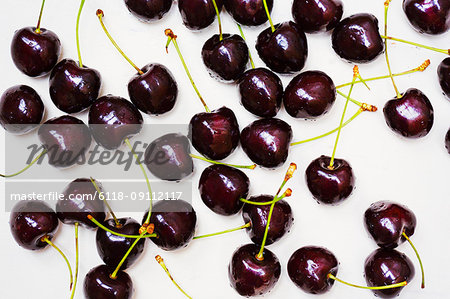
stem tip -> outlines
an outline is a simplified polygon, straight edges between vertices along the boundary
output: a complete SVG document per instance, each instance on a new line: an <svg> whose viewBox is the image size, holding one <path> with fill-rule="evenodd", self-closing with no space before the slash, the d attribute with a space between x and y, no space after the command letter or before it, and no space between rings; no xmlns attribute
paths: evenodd
<svg viewBox="0 0 450 299"><path fill-rule="evenodd" d="M98 17L104 17L104 13L101 9L97 9L96 14Z"/></svg>

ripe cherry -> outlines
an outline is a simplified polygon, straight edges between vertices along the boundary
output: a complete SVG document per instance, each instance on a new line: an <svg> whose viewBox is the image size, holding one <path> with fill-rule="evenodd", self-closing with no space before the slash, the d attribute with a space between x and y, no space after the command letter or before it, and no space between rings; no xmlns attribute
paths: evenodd
<svg viewBox="0 0 450 299"><path fill-rule="evenodd" d="M435 35L447 32L450 27L450 3L445 0L435 0L431 1L425 0L403 0L403 9L409 21L414 28L420 32Z"/></svg>
<svg viewBox="0 0 450 299"><path fill-rule="evenodd" d="M296 23L300 25L305 32L309 33L322 32L332 30L339 22L343 14L343 3L339 0L317 0L313 1L305 0L294 0L292 7L292 14Z"/></svg>
<svg viewBox="0 0 450 299"><path fill-rule="evenodd" d="M142 21L148 22L161 19L170 9L174 0L125 0L125 4L129 11L135 16Z"/></svg>
<svg viewBox="0 0 450 299"><path fill-rule="evenodd" d="M100 265L90 270L87 274L84 281L84 294L87 299L131 299L134 292L133 283L129 275L123 271L119 271L115 278L111 278L111 274L115 269L104 265Z"/></svg>
<svg viewBox="0 0 450 299"><path fill-rule="evenodd" d="M263 0L226 0L224 4L227 11L233 18L237 22L243 25L252 26L257 26L265 23L268 19L265 9ZM273 5L273 0L266 0L269 11L272 11Z"/></svg>
<svg viewBox="0 0 450 299"><path fill-rule="evenodd" d="M188 28L192 30L200 30L206 28L214 22L216 16L216 12L212 0L178 0L178 6L184 25ZM216 0L219 11L221 11L223 4L222 0Z"/></svg>
<svg viewBox="0 0 450 299"><path fill-rule="evenodd" d="M439 64L438 71L438 76L440 85L443 91L447 98L448 99L450 100L450 57L443 59L443 61Z"/></svg>

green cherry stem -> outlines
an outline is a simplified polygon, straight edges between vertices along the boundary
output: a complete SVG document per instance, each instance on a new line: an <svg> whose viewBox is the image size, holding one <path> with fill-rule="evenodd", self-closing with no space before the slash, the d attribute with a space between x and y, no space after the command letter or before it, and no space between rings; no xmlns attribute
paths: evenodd
<svg viewBox="0 0 450 299"><path fill-rule="evenodd" d="M198 236L196 236L193 238L194 240L199 239L211 237L224 234L233 232L241 230L247 228L251 227L251 223L247 223L243 225L236 228L231 229L209 234Z"/></svg>
<svg viewBox="0 0 450 299"><path fill-rule="evenodd" d="M390 78L397 96L397 98L401 98L401 95L395 83L394 76L393 78L392 73L389 59L388 50L387 40L385 38L385 58ZM384 4L384 23L385 21L384 29L384 33L386 37L387 35L388 21L388 11L391 0L386 0Z"/></svg>
<svg viewBox="0 0 450 299"><path fill-rule="evenodd" d="M357 105L361 107L362 103L352 98L349 98L350 101ZM346 95L342 92L338 90L335 91L340 95L345 98L347 98L347 95ZM358 81L361 82L363 81Z"/></svg>
<svg viewBox="0 0 450 299"><path fill-rule="evenodd" d="M116 224L116 227L119 228L122 226L118 221L117 217L116 216L108 202L103 193L100 189L95 181L91 176L90 179L98 194L99 194L99 198L104 202L108 209Z"/></svg>
<svg viewBox="0 0 450 299"><path fill-rule="evenodd" d="M187 294L178 284L174 279L170 273L167 267L164 262L163 258L159 255L155 256L155 258L158 263L164 270L170 279L177 288L188 298L192 299L192 297Z"/></svg>
<svg viewBox="0 0 450 299"><path fill-rule="evenodd" d="M410 239L403 230L402 234L404 238L408 241L415 253L418 259L421 269L421 273L422 277L421 286L422 289L425 288L425 277L423 264L417 249L416 248Z"/></svg>
<svg viewBox="0 0 450 299"><path fill-rule="evenodd" d="M35 31L38 34L42 33L41 32L41 25L40 27L43 11L45 3L45 0L43 0L41 6L39 15L37 25Z"/></svg>
<svg viewBox="0 0 450 299"><path fill-rule="evenodd" d="M287 197L291 196L292 192L292 191L289 187L282 195L278 197L278 196L273 199L272 201L264 202L257 202L251 201L241 198L240 201L244 203L252 205L263 206L270 205L284 199L286 197Z"/></svg>
<svg viewBox="0 0 450 299"><path fill-rule="evenodd" d="M104 230L114 235L126 238L136 239L141 237L140 235L129 235L118 233L106 227L96 220L93 216L89 215L88 214L87 218L99 227L99 228ZM147 234L142 237L142 238L148 238L157 237L157 234L155 233L153 234Z"/></svg>
<svg viewBox="0 0 450 299"><path fill-rule="evenodd" d="M379 290L390 289L395 288L402 287L407 285L407 281L404 281L400 283L382 286L374 287L361 286L349 283L342 280L334 276L333 274L329 273L327 276L328 278L339 282L349 286L362 289Z"/></svg>
<svg viewBox="0 0 450 299"><path fill-rule="evenodd" d="M171 41L176 49L176 50L181 61L185 71L196 93L205 109L207 113L211 112L211 111L204 100L197 87L192 77L184 59L182 55L179 47L177 41L177 36L175 35L171 29L165 29L165 34L168 38L166 45L166 52L168 52L168 46L170 45Z"/></svg>
<svg viewBox="0 0 450 299"><path fill-rule="evenodd" d="M76 36L77 50L79 62L79 66L82 68L83 66L81 54L79 38L79 26L81 14L82 11L84 6L85 0L81 0L81 2L78 13L76 24Z"/></svg>
<svg viewBox="0 0 450 299"><path fill-rule="evenodd" d="M219 31L219 38L221 42L223 39L222 27L220 14L217 4L215 0L212 0L217 17L218 21Z"/></svg>
<svg viewBox="0 0 450 299"><path fill-rule="evenodd" d="M241 37L243 38L246 43L246 39L244 33L240 24L238 23L236 23L237 26L240 32ZM252 68L255 69L255 65L252 57L250 49L249 50L249 57Z"/></svg>
<svg viewBox="0 0 450 299"><path fill-rule="evenodd" d="M271 18L270 12L268 7L267 2L266 0L263 0L264 7L270 24L272 32L276 31L275 30L275 28L273 22Z"/></svg>
<svg viewBox="0 0 450 299"><path fill-rule="evenodd" d="M129 63L132 67L136 69L136 70L140 75L144 74L142 70L135 64L129 58L121 49L117 43L115 41L108 31L103 21L104 13L101 9L96 10L96 14L103 29L105 33L111 42L118 51Z"/></svg>
<svg viewBox="0 0 450 299"><path fill-rule="evenodd" d="M0 174L0 177L9 178L14 177L23 173L27 170L33 165L41 159L41 157L47 153L47 151L45 148L33 161L24 168L21 170L15 173L10 175Z"/></svg>
<svg viewBox="0 0 450 299"><path fill-rule="evenodd" d="M78 239L79 224L77 221L75 224L75 241L76 259L75 274L75 278L71 295L70 299L73 299L75 294L78 279L79 265L79 237Z"/></svg>
<svg viewBox="0 0 450 299"><path fill-rule="evenodd" d="M245 169L250 169L252 170L256 168L256 164L250 165L241 165L229 164L216 161L208 159L202 156L199 156L194 154L190 154L191 157L196 159L208 162L212 164L223 165L229 166L231 167Z"/></svg>
<svg viewBox="0 0 450 299"><path fill-rule="evenodd" d="M137 239L136 237L136 239L125 254L122 259L119 263L115 270L110 276L112 279L116 279L118 273L123 264L133 249L137 244L144 236L146 233L146 231L143 231Z"/></svg>
<svg viewBox="0 0 450 299"><path fill-rule="evenodd" d="M59 247L58 247L52 242L50 240L48 237L49 236L45 236L40 240L47 243L48 244L58 252L62 257L66 263L69 271L70 281L70 290L72 290L73 282L73 275L71 266L66 256Z"/></svg>
<svg viewBox="0 0 450 299"><path fill-rule="evenodd" d="M381 39L382 38L386 40L387 39L403 43L408 44L426 49L437 52L442 53L448 55L450 55L450 49L442 49L434 47L428 46L421 44L409 41L402 39L389 36L388 37L386 33L385 35L381 35Z"/></svg>

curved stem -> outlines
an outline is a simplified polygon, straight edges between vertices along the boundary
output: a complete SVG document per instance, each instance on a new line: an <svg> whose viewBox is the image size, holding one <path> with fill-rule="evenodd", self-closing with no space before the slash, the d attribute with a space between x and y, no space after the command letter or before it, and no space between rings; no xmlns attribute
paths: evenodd
<svg viewBox="0 0 450 299"><path fill-rule="evenodd" d="M385 35L381 35L382 38L386 40L387 39L403 43L408 44L426 49L437 52L445 54L450 55L450 49L442 49L434 47L432 47L417 43L409 41L402 39L389 36L388 37L386 33Z"/></svg>
<svg viewBox="0 0 450 299"><path fill-rule="evenodd" d="M42 0L42 2L39 15L37 24L35 32L38 34L42 33L41 32L40 27L41 29L40 23L41 25L41 20L42 16L45 3L45 0Z"/></svg>
<svg viewBox="0 0 450 299"><path fill-rule="evenodd" d="M154 257L159 264L164 270L170 279L177 288L188 298L192 299L192 297L190 296L179 286L170 273L164 262L163 258L160 256L158 255Z"/></svg>
<svg viewBox="0 0 450 299"><path fill-rule="evenodd" d="M241 37L246 41L246 39L244 33L240 24L238 23L235 24L237 25L240 32ZM255 69L255 65L251 54L250 47L249 50L249 57L252 68Z"/></svg>
<svg viewBox="0 0 450 299"><path fill-rule="evenodd" d="M223 231L210 234L203 235L199 236L196 236L193 238L194 240L199 239L215 236L224 234L229 233L236 231L243 230L241 229L247 228L251 226L251 223L246 223L246 224L236 228Z"/></svg>
<svg viewBox="0 0 450 299"><path fill-rule="evenodd" d="M85 2L85 0L81 0L81 2L78 13L76 24L76 37L77 49L79 64L79 65L82 69L83 66L81 54L79 38L79 25L81 13Z"/></svg>
<svg viewBox="0 0 450 299"><path fill-rule="evenodd" d="M284 199L285 197L289 197L292 192L292 190L291 189L287 189L285 193L278 197L275 197L275 199L271 201L265 202L257 202L251 201L241 198L240 201L244 203L252 205L263 206L270 205ZM291 191L288 191L289 190Z"/></svg>
<svg viewBox="0 0 450 299"><path fill-rule="evenodd" d="M205 109L207 113L211 112L211 111L204 100L197 87L192 77L184 59L182 55L179 47L177 41L177 37L173 32L171 29L165 29L165 34L168 38L168 40L166 44L166 52L168 52L168 47L171 41L176 49L176 50L181 61L185 71L196 93Z"/></svg>
<svg viewBox="0 0 450 299"><path fill-rule="evenodd" d="M241 165L229 164L216 161L205 158L205 157L192 154L190 154L191 157L196 159L208 162L212 164L223 165L224 165L236 168L246 169L250 169L252 170L256 168L256 164L250 165Z"/></svg>
<svg viewBox="0 0 450 299"><path fill-rule="evenodd" d="M21 174L27 170L39 160L43 155L47 153L47 151L45 148L33 161L24 168L18 172L14 173L15 174L8 175L0 174L0 178L1 177L7 178L14 177Z"/></svg>
<svg viewBox="0 0 450 299"><path fill-rule="evenodd" d="M109 33L107 29L104 24L103 20L104 14L102 10L100 9L98 9L96 13L96 14L105 33L111 42L118 51L136 70L140 75L144 74L142 70L141 69L137 67L137 65L132 62L121 49Z"/></svg>
<svg viewBox="0 0 450 299"><path fill-rule="evenodd" d="M266 0L263 0L264 7L270 24L272 32L276 31L275 30L275 28L271 18L270 12L268 7L267 2Z"/></svg>
<svg viewBox="0 0 450 299"><path fill-rule="evenodd" d="M110 277L113 279L116 279L118 273L121 267L133 249L137 244L143 237L146 232L144 231L133 243L129 248L125 255L124 255L122 259L119 263L115 270L111 275Z"/></svg>
<svg viewBox="0 0 450 299"><path fill-rule="evenodd" d="M117 218L109 204L104 196L103 192L101 191L95 181L91 176L90 179L96 190L99 195L99 198L104 202L108 209L116 224L116 227L121 227L121 224L119 223Z"/></svg>
<svg viewBox="0 0 450 299"><path fill-rule="evenodd" d="M141 236L139 235L129 235L118 233L106 227L96 220L93 216L89 215L88 214L88 219L90 220L100 228L114 235L126 238L130 238L134 239L141 238ZM157 237L157 235L155 232L154 234L150 234L142 236L142 238L146 238Z"/></svg>
<svg viewBox="0 0 450 299"><path fill-rule="evenodd" d="M395 288L402 287L407 285L407 281L404 281L400 283L389 285L381 286L377 287L373 287L361 286L349 283L342 280L334 276L334 275L330 273L326 276L329 278L349 286L362 289L379 290L390 289Z"/></svg>
<svg viewBox="0 0 450 299"><path fill-rule="evenodd" d="M49 240L48 236L46 236L41 239L44 243L45 242L55 249L63 258L67 265L69 271L70 279L70 289L72 289L73 283L73 275L71 266L65 254L53 243Z"/></svg>
<svg viewBox="0 0 450 299"><path fill-rule="evenodd" d="M78 279L79 263L79 247L78 236L79 222L75 223L75 241L76 257L76 261L75 276L74 285L72 291L71 297L69 298L73 299L75 294Z"/></svg>
<svg viewBox="0 0 450 299"><path fill-rule="evenodd" d="M214 10L215 9L218 20L219 30L219 38L221 42L223 40L223 36L222 29L220 13L217 5L215 0L212 0L214 6Z"/></svg>
<svg viewBox="0 0 450 299"><path fill-rule="evenodd" d="M404 238L408 241L415 253L418 259L421 269L422 280L421 283L421 288L425 288L425 280L424 269L423 264L417 249L416 248L410 239L406 234L404 231L402 234Z"/></svg>
<svg viewBox="0 0 450 299"><path fill-rule="evenodd" d="M401 98L401 95L395 83L394 77L392 75L389 58L387 41L385 38L385 58L389 74L391 80L397 96L397 98ZM385 25L384 28L384 32L385 36L387 35L388 19L388 13L389 5L391 0L386 0L384 5L385 9L384 16Z"/></svg>

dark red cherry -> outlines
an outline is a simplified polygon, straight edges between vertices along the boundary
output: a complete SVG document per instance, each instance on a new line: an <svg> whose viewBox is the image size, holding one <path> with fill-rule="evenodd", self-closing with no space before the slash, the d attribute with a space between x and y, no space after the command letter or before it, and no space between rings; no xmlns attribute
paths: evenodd
<svg viewBox="0 0 450 299"><path fill-rule="evenodd" d="M336 89L333 81L328 75L320 71L307 71L298 75L290 82L285 91L283 98L283 102L287 112L293 117L298 118L314 119L328 112L334 103L336 96Z"/></svg>
<svg viewBox="0 0 450 299"><path fill-rule="evenodd" d="M225 106L209 113L205 112L194 115L190 121L189 130L189 137L191 140L194 148L203 155L213 160L221 160L227 157L235 150L239 143L239 126L235 115L233 111Z"/></svg>
<svg viewBox="0 0 450 299"><path fill-rule="evenodd" d="M56 203L56 212L59 219L66 224L73 224L78 223L85 226L85 227L94 229L98 227L86 217L89 215L93 216L98 221L102 224L106 217L105 207L90 179L86 178L78 178L70 183L62 192L63 198ZM96 183L101 191L103 192L101 184L96 181Z"/></svg>
<svg viewBox="0 0 450 299"><path fill-rule="evenodd" d="M306 35L299 25L291 21L275 25L275 29L274 33L270 27L259 34L256 45L256 48L260 57L270 69L278 73L289 74L301 71L305 64L308 53L308 49Z"/></svg>
<svg viewBox="0 0 450 299"><path fill-rule="evenodd" d="M241 77L238 82L242 105L250 112L261 117L275 117L277 114L281 106L283 94L283 86L282 82L278 76L270 70L263 68L257 68L255 69L251 69L245 72Z"/></svg>
<svg viewBox="0 0 450 299"><path fill-rule="evenodd" d="M305 32L311 33L328 31L336 27L340 20L343 14L343 3L339 0L316 0L312 1L308 0L294 0L292 8L292 14L295 22L300 25Z"/></svg>
<svg viewBox="0 0 450 299"><path fill-rule="evenodd" d="M185 26L192 30L199 30L203 29L207 27L213 23L216 17L216 12L212 0L178 0L178 7L181 14L182 19ZM220 12L222 8L223 4L223 0L216 0L216 3Z"/></svg>
<svg viewBox="0 0 450 299"><path fill-rule="evenodd" d="M372 253L365 261L365 276L367 284L371 287L389 285L403 282L404 281L410 282L413 278L415 273L414 267L410 259L404 254L393 249L379 248ZM373 290L376 296L383 298L393 298L399 295L403 287L398 287L384 290Z"/></svg>
<svg viewBox="0 0 450 299"><path fill-rule="evenodd" d="M264 249L263 260L256 259L256 255L259 253L260 247L254 244L247 244L237 249L234 253L228 267L228 274L231 285L240 295L248 297L266 294L266 293L270 292L278 281L281 273L281 266L277 256L267 249Z"/></svg>
<svg viewBox="0 0 450 299"><path fill-rule="evenodd" d="M52 239L59 225L59 221L56 214L45 202L32 200L18 202L13 208L10 215L10 220L9 222L12 235L18 244L25 249L34 250L38 250L47 246L47 243L41 239L47 236L50 241Z"/></svg>
<svg viewBox="0 0 450 299"><path fill-rule="evenodd" d="M164 250L171 251L187 246L194 236L196 227L197 219L196 213L191 204L182 200L169 199L167 200L159 201L153 206L150 223L154 224L154 232L159 236L155 238L150 238L152 242ZM143 217L143 222L146 220L148 212Z"/></svg>
<svg viewBox="0 0 450 299"><path fill-rule="evenodd" d="M363 13L353 15L342 20L335 28L332 34L332 45L335 52L342 58L350 62L359 63L364 63L372 61L384 51L384 43L380 35L378 25L378 19L371 14Z"/></svg>
<svg viewBox="0 0 450 299"><path fill-rule="evenodd" d="M96 100L89 110L89 125L93 136L97 143L105 148L110 150L119 148L123 144L124 140L137 134L141 131L143 124L143 119L141 114L137 108L130 102L121 97L109 95L106 95Z"/></svg>
<svg viewBox="0 0 450 299"><path fill-rule="evenodd" d="M125 0L125 4L130 12L135 16L142 21L148 22L154 20L158 20L162 18L170 9L174 0Z"/></svg>
<svg viewBox="0 0 450 299"><path fill-rule="evenodd" d="M53 32L44 28L40 28L40 33L36 33L36 27L27 27L16 31L14 34L11 45L11 53L13 62L20 71L31 77L37 77L46 75L51 71L58 61L61 51L61 43L57 35Z"/></svg>
<svg viewBox="0 0 450 299"><path fill-rule="evenodd" d="M227 216L236 214L241 210L243 203L239 200L242 198L246 199L249 191L249 178L241 170L231 167L223 165L211 165L204 170L200 178L199 185L199 191L202 199L206 206L216 213L218 214Z"/></svg>
<svg viewBox="0 0 450 299"><path fill-rule="evenodd" d="M243 38L238 35L223 34L223 39L220 41L220 36L216 34L206 41L201 52L203 61L209 71L211 76L225 82L232 82L238 80L245 71L249 60L249 50L246 43Z"/></svg>
<svg viewBox="0 0 450 299"><path fill-rule="evenodd" d="M0 125L8 132L14 134L24 134L29 132L36 128L41 122L43 120L45 109L44 105L38 93L31 87L24 85L16 85L6 90L2 95L0 99Z"/></svg>
<svg viewBox="0 0 450 299"><path fill-rule="evenodd" d="M258 205L244 204L242 216L245 223L251 223L250 227L246 228L246 230L253 243L260 245L262 243L267 225L267 221L271 205ZM291 207L285 200L279 200L274 206L271 220L266 241L266 245L272 244L281 239L291 228L294 220ZM270 195L261 195L252 197L248 200L256 202L267 202L271 201L275 198Z"/></svg>
<svg viewBox="0 0 450 299"><path fill-rule="evenodd" d="M66 168L82 162L85 157L87 151L89 150L92 140L91 132L84 122L72 116L66 115L60 117L54 118L47 121L39 128L38 133L39 138L43 146L48 151L47 155L49 160L49 164L61 168Z"/></svg>
<svg viewBox="0 0 450 299"><path fill-rule="evenodd" d="M401 98L394 98L386 103L383 110L384 115L387 125L396 133L408 138L418 138L426 136L430 131L434 122L434 110L431 103L424 93L419 90L414 88L410 88L403 94Z"/></svg>
<svg viewBox="0 0 450 299"><path fill-rule="evenodd" d="M190 145L189 140L186 136L179 134L168 134L154 140L147 148L145 154L145 163L150 172L157 177L163 180L172 181L179 181L193 173L194 167L193 160L190 154Z"/></svg>
<svg viewBox="0 0 450 299"><path fill-rule="evenodd" d="M450 128L447 132L446 136L445 137L445 146L449 154L450 154Z"/></svg>
<svg viewBox="0 0 450 299"><path fill-rule="evenodd" d="M282 120L274 118L256 120L241 131L241 143L244 151L253 162L264 167L271 168L275 168L284 164L287 159L292 138L292 131L291 126Z"/></svg>
<svg viewBox="0 0 450 299"><path fill-rule="evenodd" d="M445 59L439 64L438 71L438 76L440 85L443 91L447 98L448 99L450 100L450 57L449 57Z"/></svg>
<svg viewBox="0 0 450 299"><path fill-rule="evenodd" d="M102 229L97 229L96 238L97 251L100 257L107 266L114 268L117 267L120 262L131 246L137 239L131 238L127 238L115 235ZM127 235L140 235L139 230L141 226L137 221L131 218L118 218L119 225L116 225L115 219L108 219L102 224L114 232ZM132 265L142 254L145 248L145 244L146 238L142 238L132 250L121 267L122 270L124 270Z"/></svg>
<svg viewBox="0 0 450 299"><path fill-rule="evenodd" d="M90 270L87 274L84 280L84 294L87 299L132 299L134 291L133 287L133 283L129 275L123 271L119 271L115 279L111 278L111 274L114 272L114 268L109 267L105 265L100 265Z"/></svg>
<svg viewBox="0 0 450 299"><path fill-rule="evenodd" d="M58 63L52 71L50 77L49 86L50 97L57 108L64 112L69 114L81 112L90 107L97 98L99 94L101 86L101 74L96 70L85 66L81 67L74 60L68 59L64 59Z"/></svg>
<svg viewBox="0 0 450 299"><path fill-rule="evenodd" d="M227 11L234 19L237 22L243 25L251 26L255 26L260 25L264 23L268 20L267 14L265 10L263 0L225 0L224 4ZM273 5L273 0L267 0L267 5L270 13L272 11Z"/></svg>
<svg viewBox="0 0 450 299"><path fill-rule="evenodd" d="M403 9L411 25L421 33L433 34L433 35L445 33L450 27L450 2L447 0L403 0Z"/></svg>
<svg viewBox="0 0 450 299"><path fill-rule="evenodd" d="M148 64L141 69L144 74L135 74L128 84L128 90L130 99L138 109L145 113L158 115L163 114L171 110L174 106L176 102L178 94L178 86L171 72L164 66L160 64Z"/></svg>
<svg viewBox="0 0 450 299"><path fill-rule="evenodd" d="M364 223L367 230L375 241L379 247L394 248L407 240L402 235L403 231L409 237L414 234L416 223L416 218L413 212L405 206L389 201L379 201L372 204L366 211L364 215Z"/></svg>
<svg viewBox="0 0 450 299"><path fill-rule="evenodd" d="M312 161L306 170L305 176L308 188L318 203L333 205L339 204L350 196L354 188L355 181L352 168L348 162L342 159L335 159L333 169L329 168L331 158L323 155L313 161Z"/></svg>
<svg viewBox="0 0 450 299"><path fill-rule="evenodd" d="M305 246L294 252L290 258L287 267L289 276L296 286L308 293L313 294L323 294L330 290L334 283L334 280L328 278L328 274L337 275L338 269L338 262L334 254L324 247L310 246Z"/></svg>

